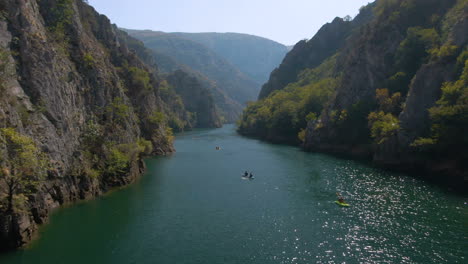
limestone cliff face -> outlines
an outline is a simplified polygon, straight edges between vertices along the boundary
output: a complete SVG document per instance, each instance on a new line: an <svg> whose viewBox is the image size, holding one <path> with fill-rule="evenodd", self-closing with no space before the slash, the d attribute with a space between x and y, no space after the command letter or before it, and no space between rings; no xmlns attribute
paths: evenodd
<svg viewBox="0 0 468 264"><path fill-rule="evenodd" d="M239 127L239 133L272 141L295 143L301 140L306 150L346 154L371 159L376 163L396 169L417 170L428 178L434 175L452 186L459 187L467 183L466 150L468 143L466 128L468 124L468 105L466 98L468 83L468 52L467 39L468 3L463 0L378 0L363 9L353 21L337 19L323 27L311 40L299 42L287 55L280 67L271 74L269 82L263 86L259 101L248 106L244 111Z"/></svg>
<svg viewBox="0 0 468 264"><path fill-rule="evenodd" d="M264 84L258 98L263 99L276 90L282 89L290 83L297 81L298 74L306 68L314 68L320 65L324 60L333 55L346 44L346 41L353 31L372 18L372 4L361 10L360 14L352 21L345 21L340 18L336 18L330 23L325 24L317 33L314 37L309 40L303 40L297 43L282 61L281 65L272 72L267 83Z"/></svg>
<svg viewBox="0 0 468 264"><path fill-rule="evenodd" d="M453 156L436 155L434 151L431 158L421 154L412 144L419 138L429 136L431 129L431 122L428 109L435 106L437 101L441 98L443 84L457 79L456 66L457 60L468 45L468 25L467 6L460 1L400 1L401 7L413 6L406 11L398 12L387 7L378 18L361 28L360 32L353 35L341 52L339 65L342 65L342 81L334 97L322 113L320 120L309 123L304 148L311 150L345 153L370 157L377 163L395 168L412 169L426 169L430 172L451 177L451 185L466 184L464 165ZM390 87L389 79L398 67L398 57L410 31L415 28L419 29L432 27L443 27L438 40L441 45L453 47L453 54L444 56L432 56L419 64L410 75L409 83L397 87L403 96L402 108L394 113L399 127L391 136L377 144L371 142L367 116L373 110L377 109L376 89ZM337 122L336 113L346 112L349 122L345 124ZM399 23L389 23L391 15L401 15ZM441 18L440 22L430 21L430 16ZM456 16L454 9L462 10Z"/></svg>
<svg viewBox="0 0 468 264"><path fill-rule="evenodd" d="M107 18L95 12L93 8L80 0L1 0L0 5L0 52L2 56L0 78L0 128L12 128L20 134L30 137L48 159L47 175L27 196L27 200L15 211L5 211L5 207L0 206L0 249L19 247L30 241L38 225L47 221L49 213L56 207L82 199L88 199L98 195L112 187L127 184L135 180L144 168L141 156L145 154L164 154L174 151L168 124L170 117L184 123L189 115L174 92L161 92L163 80L158 77L157 72L140 59L136 53L129 48L128 39L123 38ZM4 202L7 187L3 180L0 184L0 199ZM0 167L8 167L9 161L3 155L0 159Z"/></svg>
<svg viewBox="0 0 468 264"><path fill-rule="evenodd" d="M195 127L203 128L214 127L222 127L222 121L218 113L218 110L214 102L214 98L209 88L203 86L203 84L197 78L186 73L180 70L178 70L167 76L167 80L169 83L181 97L187 110L196 115L195 118L196 122Z"/></svg>

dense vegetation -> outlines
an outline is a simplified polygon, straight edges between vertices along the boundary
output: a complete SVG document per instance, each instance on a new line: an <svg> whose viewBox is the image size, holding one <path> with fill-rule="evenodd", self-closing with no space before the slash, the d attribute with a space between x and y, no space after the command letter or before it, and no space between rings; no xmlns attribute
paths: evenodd
<svg viewBox="0 0 468 264"><path fill-rule="evenodd" d="M420 137L413 142L411 146L422 148L427 151L430 150L452 156L455 155L461 155L466 160L468 157L465 150L468 145L468 135L467 131L468 125L468 50L465 50L457 59L457 71L460 72L458 78L451 82L445 82L441 88L442 94L436 105L428 109L430 115L431 125L431 131L427 137Z"/></svg>
<svg viewBox="0 0 468 264"><path fill-rule="evenodd" d="M298 143L298 140L304 140L304 133L308 121L316 121L322 111L325 104L330 98L335 90L340 77L331 77L336 61L337 56L333 56L318 67L314 69L307 69L300 73L297 82L287 85L284 89L275 91L266 98L257 102L249 104L239 122L239 131L243 134L264 138L271 141L286 143Z"/></svg>
<svg viewBox="0 0 468 264"><path fill-rule="evenodd" d="M304 148L335 152L373 154L376 161L389 164L405 164L409 167L420 166L433 170L435 164L451 164L448 170L444 172L462 179L464 165L462 159L466 160L467 136L467 62L468 54L466 30L468 3L462 0L437 1L433 0L378 0L373 4L363 8L360 14L352 21L336 19L333 23L324 26L313 39L298 43L286 57L279 69L273 72L269 81L263 88L258 102L250 104L244 112L239 124L239 132L273 141L296 143L303 141ZM339 36L334 35L336 42L347 38L346 43L329 43L331 27ZM324 60L317 55L333 51L335 55L328 54ZM329 48L318 45L321 41L328 44Z"/></svg>

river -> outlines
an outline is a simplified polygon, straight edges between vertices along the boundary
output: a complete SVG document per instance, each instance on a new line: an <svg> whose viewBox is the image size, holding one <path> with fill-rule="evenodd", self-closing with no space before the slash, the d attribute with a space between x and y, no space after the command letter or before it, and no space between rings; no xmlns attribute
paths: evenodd
<svg viewBox="0 0 468 264"><path fill-rule="evenodd" d="M40 237L27 248L0 256L0 263L114 263L210 264L233 263L246 264L299 263L467 263L467 213L466 198L453 194L412 177L375 168L359 162L332 157L327 155L303 152L294 147L270 144L236 135L234 126L228 125L220 129L194 131L178 135L175 143L177 154L147 159L148 171L137 183L94 200L56 211L48 224L41 228ZM336 192L340 192L352 206L343 208L335 204ZM253 171L255 180L243 180L240 174L245 170Z"/></svg>

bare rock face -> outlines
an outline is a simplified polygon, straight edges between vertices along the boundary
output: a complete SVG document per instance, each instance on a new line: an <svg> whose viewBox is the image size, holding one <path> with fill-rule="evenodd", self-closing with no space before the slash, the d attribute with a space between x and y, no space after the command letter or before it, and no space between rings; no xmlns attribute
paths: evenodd
<svg viewBox="0 0 468 264"><path fill-rule="evenodd" d="M0 249L16 248L28 243L36 232L38 224L46 223L51 211L62 205L92 198L101 194L110 188L131 183L143 172L144 166L140 154L134 154L134 146L144 139L151 144L152 154L165 154L174 151L166 123L148 122L155 113L183 118L187 114L183 105L176 111L171 108L171 100L176 100L177 96L162 99L160 93L161 78L128 47L127 42L105 16L100 15L81 0L5 0L0 3L0 52L7 55L7 67L0 75L0 128L14 128L17 132L32 138L36 145L46 156L50 167L46 177L32 194L28 194L24 208L9 212L0 210ZM116 146L120 146L120 152L129 159L126 169L117 173L108 173L104 160L109 159ZM85 145L90 124L95 124L100 134L100 143L93 146L101 151L92 150ZM0 182L0 190L3 196L6 186ZM0 157L0 166L7 162Z"/></svg>

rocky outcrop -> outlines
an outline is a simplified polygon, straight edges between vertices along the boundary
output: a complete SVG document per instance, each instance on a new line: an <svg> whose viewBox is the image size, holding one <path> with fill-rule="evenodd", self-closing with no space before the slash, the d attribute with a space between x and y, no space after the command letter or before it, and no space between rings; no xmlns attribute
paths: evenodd
<svg viewBox="0 0 468 264"><path fill-rule="evenodd" d="M370 156L375 163L394 169L417 170L427 172L426 178L435 178L456 187L465 186L467 176L462 162L458 161L456 155L433 154L429 158L412 145L416 139L428 136L431 130L431 122L428 109L435 106L442 93L441 88L443 83L456 80L456 71L457 57L467 46L467 36L464 32L468 31L466 11L456 19L448 18L455 15L449 10L461 7L461 2L456 5L456 1L400 1L413 3L409 5L396 6L388 5L381 9L381 13L375 20L361 28L360 32L353 35L341 53L341 59L343 81L340 85L335 95L321 115L320 125L309 123L304 147L309 150L344 153L355 155L352 150L357 147L365 149L364 156ZM438 15L444 21L454 21L455 23L444 22L446 31L441 33L443 45L455 45L454 55L446 56L434 56L417 66L407 87L398 87L403 94L404 101L397 117L399 128L393 135L378 143L370 141L367 114L377 108L376 89L386 88L390 85L388 81L398 68L397 56L401 49L409 28L431 28L430 17ZM346 124L339 124L333 116L345 110L348 116L361 116ZM389 18L391 16L401 15L399 23L389 23ZM377 5L384 6L384 1L377 1ZM396 10L406 6L407 10ZM407 17L410 13L414 17Z"/></svg>
<svg viewBox="0 0 468 264"><path fill-rule="evenodd" d="M196 120L195 127L203 128L216 127L222 127L222 120L218 113L218 110L215 104L214 99L209 89L202 84L196 77L192 76L180 70L178 70L167 76L167 80L169 83L181 97L187 110L195 114Z"/></svg>
<svg viewBox="0 0 468 264"><path fill-rule="evenodd" d="M123 34L104 16L98 14L92 7L80 0L5 0L0 2L0 55L4 58L0 63L0 129L11 128L18 133L31 139L47 159L47 175L33 187L26 185L14 192L13 199L17 199L20 194L28 199L19 201L16 210L7 210L4 203L8 195L7 183L0 178L0 249L17 248L29 242L37 230L37 225L46 222L51 211L59 206L80 200L93 198L112 188L133 182L144 169L143 156L150 154L164 154L173 152L172 137L168 124L174 122L184 125L190 122L190 115L175 92L165 89L165 82L150 65L152 61L144 57L144 50L134 48L139 42ZM7 146L2 139L0 146L0 167L8 169L10 162L3 154Z"/></svg>
<svg viewBox="0 0 468 264"><path fill-rule="evenodd" d="M395 169L416 170L426 178L434 178L456 187L465 186L468 178L464 151L466 147L467 107L465 98L468 75L467 56L468 4L462 0L439 1L435 0L379 0L362 9L360 14L351 22L338 18L323 27L311 40L299 42L286 57L280 67L271 74L269 82L265 84L257 102L247 107L243 114L239 130L241 134L260 137L267 140L278 140L276 134L282 136L282 142L296 142L301 139L305 150L342 154L370 159L375 163ZM329 97L328 90L333 90ZM323 102L319 100L327 96Z"/></svg>
<svg viewBox="0 0 468 264"><path fill-rule="evenodd" d="M351 34L355 30L372 18L372 4L361 10L360 14L353 21L345 21L341 18L336 18L330 23L325 24L317 33L314 37L309 40L303 40L297 43L282 61L281 65L272 72L267 83L264 84L259 95L259 99L265 98L274 91L282 89L290 83L297 81L298 74L305 69L310 68L314 68L318 66L326 59L333 55L346 44L346 40Z"/></svg>

